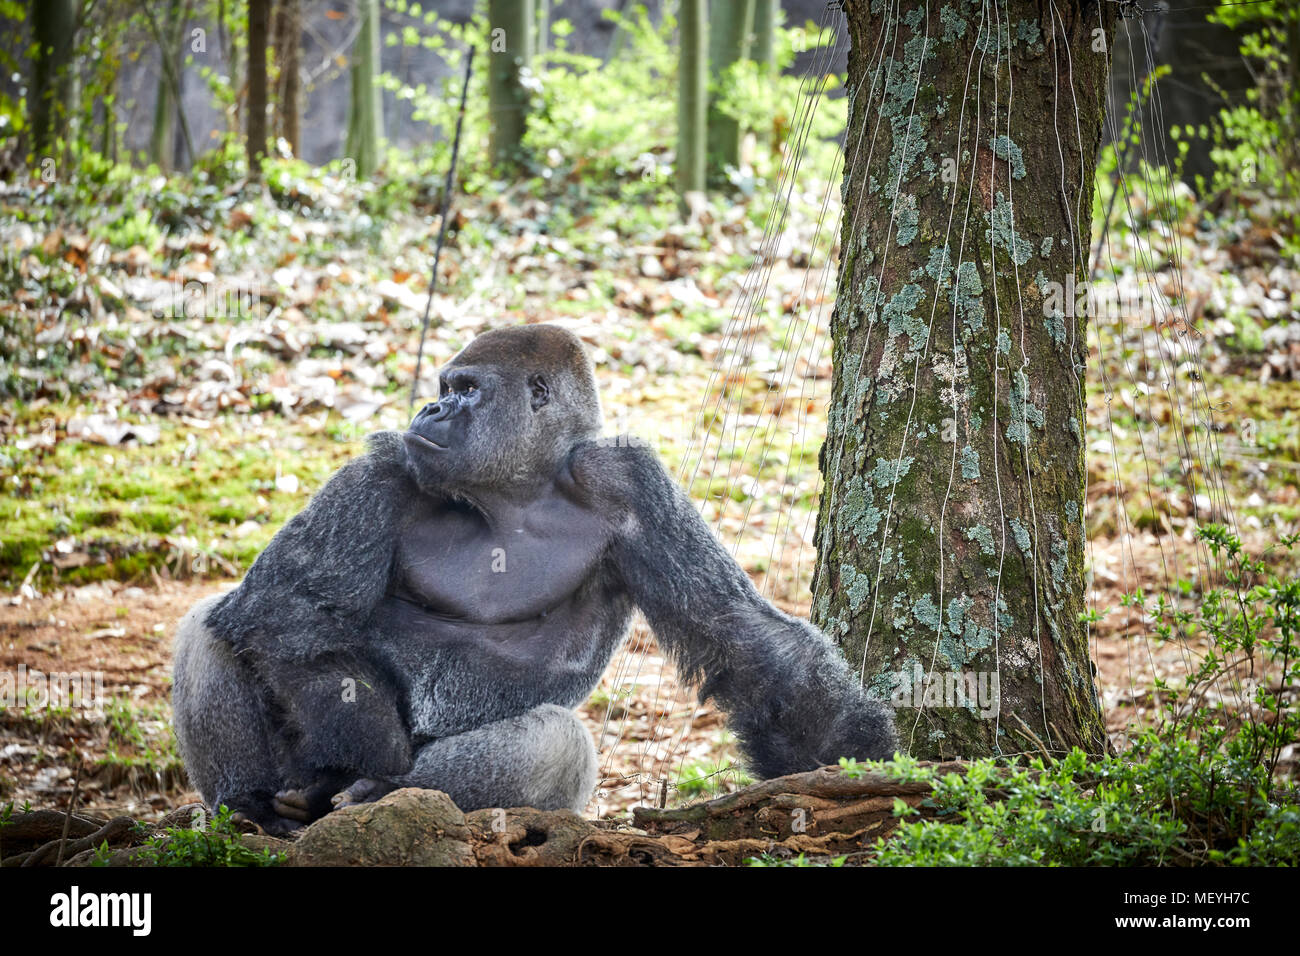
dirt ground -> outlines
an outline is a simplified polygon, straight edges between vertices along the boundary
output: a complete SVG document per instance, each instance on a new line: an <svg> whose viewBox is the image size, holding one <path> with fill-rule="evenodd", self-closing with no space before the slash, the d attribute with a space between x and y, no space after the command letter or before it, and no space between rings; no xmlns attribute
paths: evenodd
<svg viewBox="0 0 1300 956"><path fill-rule="evenodd" d="M65 807L76 786L78 807L154 820L173 807L196 800L176 759L169 729L171 645L175 623L197 599L233 587L235 582L155 580L148 588L104 582L33 598L11 598L0 606L0 672L102 672L104 698L116 702L102 718L47 710L22 714L11 708L0 711L0 800L41 807ZM602 755L602 781L587 813L595 818L621 815L634 805L669 805L729 791L746 781L741 771L729 769L738 756L720 713L681 686L643 623L638 622L593 696L579 711ZM1153 675L1174 683L1187 674L1203 648L1155 640L1138 613L1119 608L1119 595L1137 583L1159 594L1163 572L1159 542L1150 536L1127 542L1093 542L1092 560L1096 606L1116 609L1093 627L1092 638L1108 726L1116 745L1122 745L1127 726L1149 720L1156 705Z"/></svg>

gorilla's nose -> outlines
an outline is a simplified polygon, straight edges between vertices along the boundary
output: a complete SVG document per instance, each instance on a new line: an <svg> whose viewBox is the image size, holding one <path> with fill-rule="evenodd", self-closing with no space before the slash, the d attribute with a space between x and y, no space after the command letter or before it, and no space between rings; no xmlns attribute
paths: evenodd
<svg viewBox="0 0 1300 956"><path fill-rule="evenodd" d="M433 422L441 422L453 416L458 408L454 400L445 399L438 402L429 403L421 410L420 417L424 417Z"/></svg>

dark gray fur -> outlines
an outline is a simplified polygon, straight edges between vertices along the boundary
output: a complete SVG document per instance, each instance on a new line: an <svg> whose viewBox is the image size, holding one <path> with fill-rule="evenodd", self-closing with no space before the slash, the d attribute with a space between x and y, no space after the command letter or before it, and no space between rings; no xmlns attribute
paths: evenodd
<svg viewBox="0 0 1300 956"><path fill-rule="evenodd" d="M279 532L235 591L194 608L178 632L174 701L177 737L192 780L210 805L226 804L274 830L285 827L272 802L281 789L303 788L307 819L328 810L327 794L352 783L342 800L370 799L395 786L419 785L448 791L466 809L528 802L543 808L585 805L595 776L589 740L571 713L595 688L639 606L683 677L722 705L755 774L765 777L813 768L841 757L887 758L897 744L888 707L864 695L835 646L811 625L784 614L763 599L652 452L633 443L598 440L600 417L591 368L576 338L552 326L531 326L484 334L442 370L443 396L418 414L408 433L380 433ZM357 693L346 702L339 689L346 681Z"/></svg>

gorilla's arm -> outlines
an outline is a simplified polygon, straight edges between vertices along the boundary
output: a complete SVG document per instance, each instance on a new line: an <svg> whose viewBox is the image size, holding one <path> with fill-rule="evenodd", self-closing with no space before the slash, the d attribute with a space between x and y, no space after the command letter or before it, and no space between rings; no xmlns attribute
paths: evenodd
<svg viewBox="0 0 1300 956"><path fill-rule="evenodd" d="M386 431L372 437L368 453L347 463L335 473L304 509L283 526L254 563L237 589L218 602L207 622L239 651L262 644L274 644L276 655L305 661L358 642L364 623L387 590L403 511L401 504L419 496L406 472L400 435Z"/></svg>
<svg viewBox="0 0 1300 956"><path fill-rule="evenodd" d="M304 774L327 767L363 768L373 774L406 772L411 762L409 738L393 692L365 649L368 619L388 588L404 514L403 505L421 498L405 471L401 435L381 433L371 438L369 452L343 466L297 515L278 532L236 589L219 601L206 618L206 625L252 665L268 695L272 725L284 728L288 750Z"/></svg>
<svg viewBox="0 0 1300 956"><path fill-rule="evenodd" d="M742 569L716 539L686 495L649 449L591 444L578 450L576 473L584 484L616 497L611 508L617 524L611 553L625 584L684 678L699 685L701 698L712 696L724 709L753 769L764 778L811 769L844 757L875 759L891 757L897 743L888 706L865 695L834 644L810 624L782 613L762 597Z"/></svg>

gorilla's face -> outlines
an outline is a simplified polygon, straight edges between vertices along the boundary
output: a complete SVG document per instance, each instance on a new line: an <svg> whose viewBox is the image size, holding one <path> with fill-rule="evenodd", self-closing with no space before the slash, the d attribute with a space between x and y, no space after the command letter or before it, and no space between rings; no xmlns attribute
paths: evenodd
<svg viewBox="0 0 1300 956"><path fill-rule="evenodd" d="M544 449L540 448L538 412L549 402L550 390L543 375L523 376L495 366L451 364L441 372L439 401L425 405L416 415L406 435L407 457L418 483L427 489L454 492L486 486L497 487L522 482L546 467Z"/></svg>
<svg viewBox="0 0 1300 956"><path fill-rule="evenodd" d="M484 489L507 490L551 478L575 441L599 432L600 416L590 365L576 338L557 328L540 325L484 333L440 371L440 399L421 408L405 436L408 466L419 487L428 492L473 497Z"/></svg>

